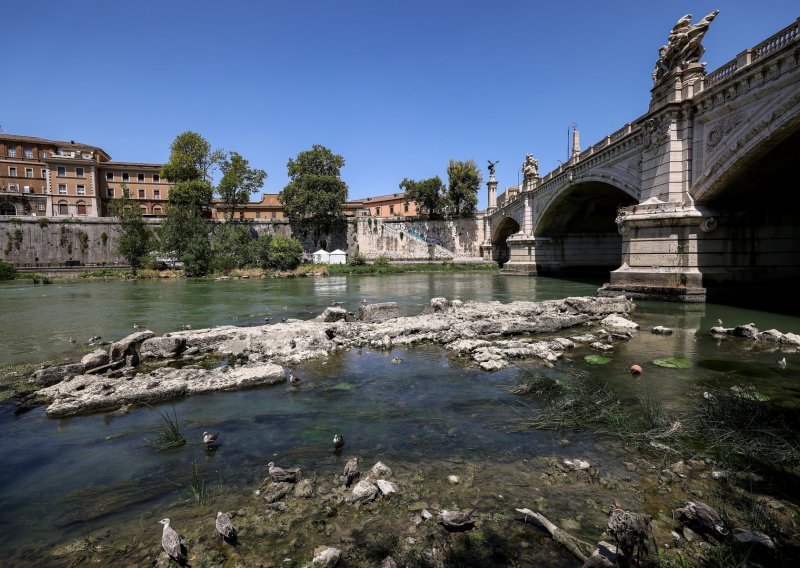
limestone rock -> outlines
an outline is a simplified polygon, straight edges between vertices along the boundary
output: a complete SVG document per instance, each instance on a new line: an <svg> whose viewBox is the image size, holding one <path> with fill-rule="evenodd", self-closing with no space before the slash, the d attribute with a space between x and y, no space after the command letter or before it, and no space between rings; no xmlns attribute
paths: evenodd
<svg viewBox="0 0 800 568"><path fill-rule="evenodd" d="M295 487L293 483L287 482L270 482L261 492L261 497L268 503L275 503L283 499L288 494L293 491Z"/></svg>
<svg viewBox="0 0 800 568"><path fill-rule="evenodd" d="M105 365L109 363L109 354L105 349L99 348L87 354L81 359L81 363L86 371Z"/></svg>
<svg viewBox="0 0 800 568"><path fill-rule="evenodd" d="M614 349L612 345L600 342L595 342L590 345L591 348L604 352L606 352Z"/></svg>
<svg viewBox="0 0 800 568"><path fill-rule="evenodd" d="M330 323L345 320L347 316L347 312L344 308L338 307L327 307L323 312L319 318L324 322Z"/></svg>
<svg viewBox="0 0 800 568"><path fill-rule="evenodd" d="M386 302L360 306L356 312L355 317L357 321L368 323L378 323L399 317L399 313L396 302Z"/></svg>
<svg viewBox="0 0 800 568"><path fill-rule="evenodd" d="M460 479L458 476L454 475L449 475L447 478L448 483L451 485L457 485L460 483Z"/></svg>
<svg viewBox="0 0 800 568"><path fill-rule="evenodd" d="M350 494L346 498L347 503L366 503L375 499L379 494L379 490L377 486L367 479L365 479L358 482L353 488Z"/></svg>
<svg viewBox="0 0 800 568"><path fill-rule="evenodd" d="M391 469L382 462L380 461L373 465L369 472L368 477L374 479L383 478L387 478L392 477L393 473Z"/></svg>
<svg viewBox="0 0 800 568"><path fill-rule="evenodd" d="M387 496L393 493L397 493L397 486L393 483L387 480L380 479L375 482L378 488L382 495Z"/></svg>
<svg viewBox="0 0 800 568"><path fill-rule="evenodd" d="M800 346L800 335L793 333L787 333L782 335L780 342L783 344L793 345L794 346Z"/></svg>
<svg viewBox="0 0 800 568"><path fill-rule="evenodd" d="M771 550L775 550L775 545L772 539L767 535L763 533L744 529L737 528L733 530L733 536L736 541L743 543L755 543L763 546Z"/></svg>
<svg viewBox="0 0 800 568"><path fill-rule="evenodd" d="M314 555L312 563L315 566L319 566L323 568L334 568L338 563L341 556L341 550L333 547L322 546L316 548L314 551Z"/></svg>
<svg viewBox="0 0 800 568"><path fill-rule="evenodd" d="M116 342L112 343L110 354L111 359L115 361L136 353L136 349L141 343L155 335L152 331L146 330L136 332Z"/></svg>
<svg viewBox="0 0 800 568"><path fill-rule="evenodd" d="M672 335L674 331L670 328L662 326L656 326L651 329L651 333L653 334L660 335Z"/></svg>
<svg viewBox="0 0 800 568"><path fill-rule="evenodd" d="M307 498L311 498L314 494L314 484L312 480L307 478L301 480L295 485L294 490L294 495L298 497Z"/></svg>
<svg viewBox="0 0 800 568"><path fill-rule="evenodd" d="M140 356L144 358L169 358L174 357L180 353L185 346L185 339L181 337L164 336L162 337L152 337L143 341L139 349Z"/></svg>
<svg viewBox="0 0 800 568"><path fill-rule="evenodd" d="M639 329L639 325L632 321L615 314L611 314L599 322L605 327L616 330L634 330Z"/></svg>
<svg viewBox="0 0 800 568"><path fill-rule="evenodd" d="M447 312L450 306L450 303L448 299L443 297L437 297L431 299L428 307L426 308L425 313L442 313Z"/></svg>
<svg viewBox="0 0 800 568"><path fill-rule="evenodd" d="M59 383L71 375L80 374L84 373L84 365L81 363L70 364L48 367L35 371L31 376L29 380L31 382L45 387Z"/></svg>
<svg viewBox="0 0 800 568"><path fill-rule="evenodd" d="M758 329L753 322L748 324L742 324L735 327L733 331L733 335L740 337L749 338L755 338L759 333Z"/></svg>
<svg viewBox="0 0 800 568"><path fill-rule="evenodd" d="M554 338L551 343L551 347L556 350L567 350L576 348L576 343L570 339L564 338Z"/></svg>
<svg viewBox="0 0 800 568"><path fill-rule="evenodd" d="M590 463L587 461L579 459L567 460L569 459L564 459L563 462L569 469L576 471L588 470L590 467Z"/></svg>

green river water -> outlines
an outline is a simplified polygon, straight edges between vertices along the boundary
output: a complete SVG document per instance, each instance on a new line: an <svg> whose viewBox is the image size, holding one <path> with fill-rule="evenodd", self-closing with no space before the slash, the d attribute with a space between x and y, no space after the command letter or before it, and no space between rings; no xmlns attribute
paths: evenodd
<svg viewBox="0 0 800 568"><path fill-rule="evenodd" d="M209 517L211 535L215 510L235 511L251 505L268 461L299 468L324 488L349 455L359 455L366 468L379 459L394 469L400 489L430 507L477 509L482 514L484 535L505 535L508 555L496 564L573 566L574 560L514 518L513 507L532 507L543 495L527 465L544 456L579 457L602 465L603 471L621 475L626 472L615 449L588 434L530 431L518 426L534 403L509 393L521 370L537 370L535 361L490 374L431 345L408 350L341 352L295 369L302 381L298 389L284 385L186 398L121 415L101 414L49 420L41 407L19 415L11 403L0 405L0 564L11 566L66 566L64 547L124 547L126 554L112 563L97 552L97 565L148 566L160 551L161 518L169 515L177 529ZM334 300L353 310L362 302L396 301L403 315L420 313L431 297L486 301L539 300L594 294L600 283L480 274L430 274L215 281L180 280L57 284L43 287L17 282L0 285L0 362L1 366L78 356L91 335L114 341L132 332L134 323L160 334L189 324L196 329L218 325L263 325L266 318L313 318ZM800 317L712 304L695 306L640 302L632 317L645 329L660 324L676 329L668 338L641 331L630 342L617 344L608 365L591 366L582 359L592 350L580 347L547 373L557 377L584 370L609 385L623 402L646 397L676 410L706 384L753 386L771 398L793 404L800 399L795 353L735 339L716 339L707 332L721 318L726 325L753 322L760 328L800 333ZM351 543L353 526L389 530L408 536L377 508L365 513L339 513L338 524L328 519L329 531L258 542L253 529L236 551L220 548L211 566L279 565L286 558L307 562L314 544ZM569 518L588 541L598 539L603 515L580 513L595 496L566 490L547 496L554 519ZM160 428L160 412L174 408L189 443L176 451L156 452L143 442ZM210 502L200 508L185 501L192 462L215 492ZM689 369L668 369L652 365L654 358L675 356L691 361ZM218 450L207 453L199 442L203 430L222 431ZM329 440L336 431L346 435L345 454L332 454ZM627 372L632 363L643 365L645 373L635 379ZM405 524L410 526L415 509L403 501ZM470 482L451 487L445 480L452 474ZM774 362L785 356L789 364L782 370ZM649 495L634 492L645 505Z"/></svg>

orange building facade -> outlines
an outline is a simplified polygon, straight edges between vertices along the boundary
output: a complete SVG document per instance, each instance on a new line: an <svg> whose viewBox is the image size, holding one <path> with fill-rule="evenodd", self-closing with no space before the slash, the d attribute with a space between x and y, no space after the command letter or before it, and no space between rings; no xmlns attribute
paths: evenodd
<svg viewBox="0 0 800 568"><path fill-rule="evenodd" d="M0 215L51 217L94 217L109 216L113 200L122 196L123 184L127 186L130 198L138 204L145 216L161 216L165 213L170 184L158 176L162 165L125 162L114 162L106 152L98 147L71 141L54 141L41 138L0 133Z"/></svg>

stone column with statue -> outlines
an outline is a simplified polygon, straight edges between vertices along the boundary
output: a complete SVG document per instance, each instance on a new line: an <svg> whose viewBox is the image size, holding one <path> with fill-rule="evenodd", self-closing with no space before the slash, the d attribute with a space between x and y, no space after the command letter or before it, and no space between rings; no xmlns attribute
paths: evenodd
<svg viewBox="0 0 800 568"><path fill-rule="evenodd" d="M522 166L523 180L523 184L522 191L532 191L538 184L540 180L539 176L538 161L534 158L532 154L527 154Z"/></svg>

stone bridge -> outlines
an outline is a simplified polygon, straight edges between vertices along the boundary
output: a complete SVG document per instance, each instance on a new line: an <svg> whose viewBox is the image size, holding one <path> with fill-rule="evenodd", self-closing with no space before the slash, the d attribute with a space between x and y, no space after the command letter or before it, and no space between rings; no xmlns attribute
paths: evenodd
<svg viewBox="0 0 800 568"><path fill-rule="evenodd" d="M517 193L497 204L495 178L489 177L489 208L485 221L484 255L500 262L505 273L530 275L567 272L610 271L610 280L599 293L703 303L709 295L740 288L788 284L800 274L800 177L794 171L800 164L800 19L709 74L698 60L703 51L700 41L716 12L692 26L686 17L676 24L656 66L649 111L542 177L526 176Z"/></svg>

